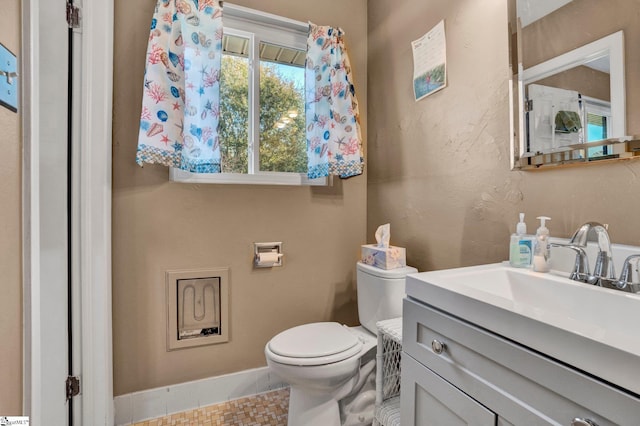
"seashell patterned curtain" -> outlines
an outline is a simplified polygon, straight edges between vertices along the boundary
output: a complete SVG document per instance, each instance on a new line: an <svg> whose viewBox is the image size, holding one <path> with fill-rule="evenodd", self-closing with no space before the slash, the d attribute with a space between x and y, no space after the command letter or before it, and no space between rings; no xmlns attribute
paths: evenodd
<svg viewBox="0 0 640 426"><path fill-rule="evenodd" d="M139 165L156 163L196 173L221 173L221 161L218 125L220 114L220 82L223 28L221 2L217 0L158 0L153 16L147 51L142 107L136 161ZM358 106L353 84L350 64L344 43L342 29L326 26L320 26L310 23L307 45L305 84L308 167L309 179L333 175L345 178L361 174L363 170L363 155Z"/></svg>
<svg viewBox="0 0 640 426"><path fill-rule="evenodd" d="M136 161L140 166L144 163L156 163L198 173L219 173L221 161L218 132L219 108L219 91L223 33L222 6L218 0L158 0L152 20L147 52L142 108Z"/></svg>
<svg viewBox="0 0 640 426"><path fill-rule="evenodd" d="M308 178L315 178L333 175L345 178L361 174L363 170L363 158L362 141L360 129L358 104L353 84L350 63L343 39L344 33L341 29L328 26L320 26L310 23L307 47L305 81L308 169Z"/></svg>

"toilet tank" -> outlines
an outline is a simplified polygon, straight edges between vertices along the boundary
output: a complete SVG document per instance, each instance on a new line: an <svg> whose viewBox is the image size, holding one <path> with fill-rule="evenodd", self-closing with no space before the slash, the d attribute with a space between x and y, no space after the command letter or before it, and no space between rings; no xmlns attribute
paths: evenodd
<svg viewBox="0 0 640 426"><path fill-rule="evenodd" d="M376 322L402 316L402 300L405 295L405 279L407 274L418 273L417 269L409 266L401 268L386 270L357 262L357 298L359 321L369 331L377 335Z"/></svg>

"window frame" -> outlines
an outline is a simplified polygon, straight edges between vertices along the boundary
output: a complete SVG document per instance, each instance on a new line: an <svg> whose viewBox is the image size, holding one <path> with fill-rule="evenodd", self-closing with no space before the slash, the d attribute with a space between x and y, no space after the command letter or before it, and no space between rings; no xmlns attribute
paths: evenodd
<svg viewBox="0 0 640 426"><path fill-rule="evenodd" d="M305 173L259 171L260 117L259 99L260 59L258 55L260 43L263 42L306 51L306 43L308 31L308 24L299 21L224 2L224 33L249 39L249 52L248 56L249 72L249 89L248 93L249 113L248 169L247 173L191 173L171 166L169 172L171 181L187 183L206 183L267 185L326 186L330 180L326 178L309 179Z"/></svg>

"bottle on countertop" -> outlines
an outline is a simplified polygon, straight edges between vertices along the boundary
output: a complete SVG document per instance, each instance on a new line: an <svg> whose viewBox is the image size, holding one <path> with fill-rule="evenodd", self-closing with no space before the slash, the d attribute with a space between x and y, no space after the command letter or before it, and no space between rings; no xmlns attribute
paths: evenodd
<svg viewBox="0 0 640 426"><path fill-rule="evenodd" d="M527 230L526 224L524 220L525 213L520 213L519 216L520 221L516 224L516 232L511 235L510 243L509 258L510 265L514 267L526 268L531 266L533 257L533 236L526 234Z"/></svg>
<svg viewBox="0 0 640 426"><path fill-rule="evenodd" d="M533 263L533 271L538 272L549 272L550 268L550 254L549 231L545 224L546 220L551 220L551 218L545 216L536 217L541 221L540 227L537 229L534 246Z"/></svg>

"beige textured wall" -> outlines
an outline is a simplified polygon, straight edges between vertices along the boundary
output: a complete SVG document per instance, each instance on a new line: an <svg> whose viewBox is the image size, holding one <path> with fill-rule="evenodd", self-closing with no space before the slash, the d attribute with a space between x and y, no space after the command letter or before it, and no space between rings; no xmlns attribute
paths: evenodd
<svg viewBox="0 0 640 426"><path fill-rule="evenodd" d="M306 322L332 319L352 324L357 322L355 299L355 267L360 245L365 242L366 194L366 175L340 182L332 188L178 184L168 182L168 169L158 166L139 167L134 163L148 30L155 0L135 1L115 0L115 36L113 192L113 299L114 387L115 395L267 365L262 350L269 339L283 329ZM230 312L231 339L230 343L169 352L165 351L165 270L229 266L231 273ZM235 4L256 8L298 20L341 26L346 32L366 137L367 33L366 0L288 1L235 0ZM285 267L270 270L252 270L252 241L284 241Z"/></svg>
<svg viewBox="0 0 640 426"><path fill-rule="evenodd" d="M0 315L0 341L2 345L0 352L0 415L20 415L22 408L22 297L21 266L21 145L20 115L0 106L0 150L3 160L0 169L0 240ZM0 13L0 42L20 58L20 0L4 0L2 4L2 13Z"/></svg>
<svg viewBox="0 0 640 426"><path fill-rule="evenodd" d="M552 235L568 237L583 221L594 220L609 224L613 242L640 245L640 229L627 218L640 208L640 198L636 196L640 182L640 160L534 172L509 171L508 44L506 0L427 0L368 0L369 54L369 116L367 232L372 233L378 224L390 221L392 244L407 246L407 261L423 271L500 261L507 258L509 236L514 230L518 211L526 212L529 231L536 232L536 217L543 214L553 217L548 226ZM410 42L421 36L441 20L445 19L447 50L448 87L417 103L412 98L412 57ZM637 29L629 29L627 36L627 64L637 64L640 55L631 40L638 40ZM637 93L640 80L635 71L627 68L627 93ZM636 5L628 19L637 17L637 0L626 0L626 6ZM627 99L628 108L638 111L637 100Z"/></svg>
<svg viewBox="0 0 640 426"><path fill-rule="evenodd" d="M369 48L369 79L368 234L380 223L391 222L391 244L407 246L407 262L423 271L493 261L506 257L511 213L522 197L519 185L522 177L509 171L509 130L507 96L508 58L506 1L502 0L477 1L473 0L400 0L393 2L370 0L368 6ZM413 58L410 43L434 27L441 19L445 19L447 58L447 87L418 102L414 101L412 87Z"/></svg>

